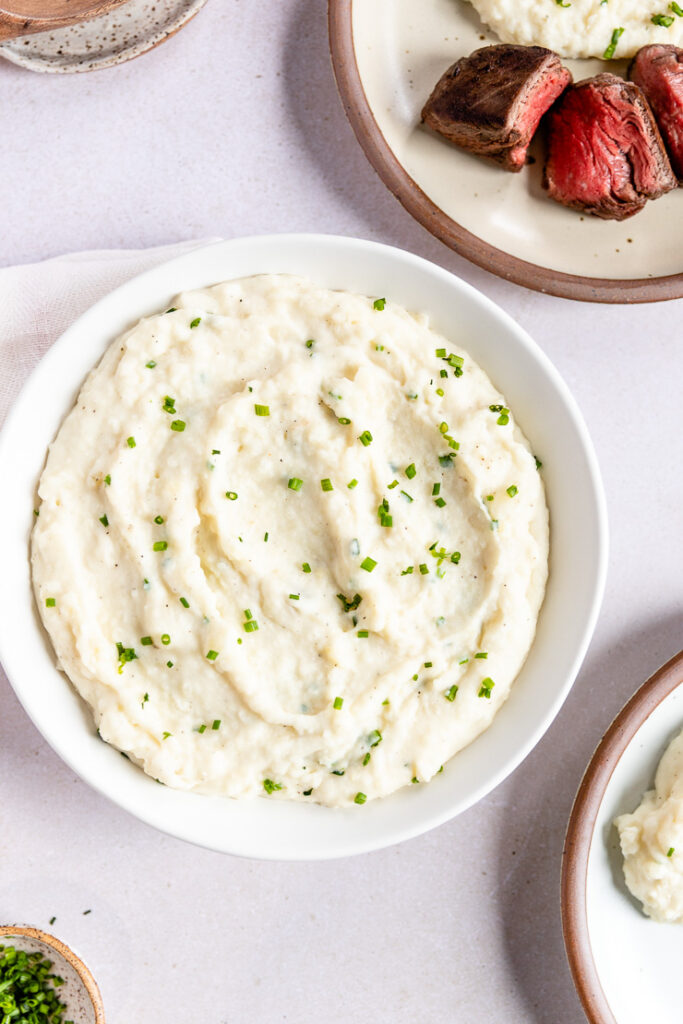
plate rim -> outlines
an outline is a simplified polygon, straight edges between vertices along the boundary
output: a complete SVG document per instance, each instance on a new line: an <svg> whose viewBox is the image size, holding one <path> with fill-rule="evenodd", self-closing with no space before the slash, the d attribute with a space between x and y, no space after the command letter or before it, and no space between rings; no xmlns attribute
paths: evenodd
<svg viewBox="0 0 683 1024"><path fill-rule="evenodd" d="M353 0L328 0L328 28L331 59L338 90L348 119L359 143L370 163L384 184L409 213L429 232L454 251L476 265L504 279L532 290L562 298L596 303L631 304L664 301L683 297L683 273L650 278L615 279L586 277L549 269L514 256L484 241L447 215L421 188L399 161L378 124L365 92L356 56L353 29Z"/></svg>
<svg viewBox="0 0 683 1024"><path fill-rule="evenodd" d="M568 823L562 857L561 890L561 910L564 944L573 980L589 1024L618 1024L603 990L591 947L587 903L587 875L591 847L598 815L609 783L618 764L629 745L645 722L666 698L683 683L683 649L668 661L644 682L616 716L599 743L587 767L577 792Z"/></svg>

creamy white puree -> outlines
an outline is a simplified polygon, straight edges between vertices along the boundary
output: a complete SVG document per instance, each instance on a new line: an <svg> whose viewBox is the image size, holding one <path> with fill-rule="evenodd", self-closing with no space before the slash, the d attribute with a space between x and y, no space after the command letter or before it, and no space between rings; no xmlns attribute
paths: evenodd
<svg viewBox="0 0 683 1024"><path fill-rule="evenodd" d="M611 0L607 3L596 0L571 0L570 6L561 6L554 0L471 0L472 4L482 18L496 33L503 42L546 46L566 58L602 57L611 41L613 31L618 28L625 29L616 46L615 58L624 58L634 55L642 46L652 43L668 43L683 46L683 17L676 16L670 8L668 0ZM651 18L658 15L674 19L669 27L652 24Z"/></svg>
<svg viewBox="0 0 683 1024"><path fill-rule="evenodd" d="M683 922L683 731L671 743L660 761L655 778L655 789L646 792L641 803L633 813L619 816L615 821L619 834L624 861L624 875L629 890L642 904L646 915L660 922Z"/></svg>
<svg viewBox="0 0 683 1024"><path fill-rule="evenodd" d="M358 295L329 290L290 276L261 276L183 294L174 301L175 311L146 318L113 343L87 381L51 447L39 490L41 501L33 535L32 558L36 598L61 666L90 707L101 735L165 785L233 796L262 795L340 805L388 794L414 780L425 782L488 726L507 696L532 643L547 576L548 520L541 475L512 414L489 409L506 401L462 347L456 320L450 341L431 331L426 317Z"/></svg>

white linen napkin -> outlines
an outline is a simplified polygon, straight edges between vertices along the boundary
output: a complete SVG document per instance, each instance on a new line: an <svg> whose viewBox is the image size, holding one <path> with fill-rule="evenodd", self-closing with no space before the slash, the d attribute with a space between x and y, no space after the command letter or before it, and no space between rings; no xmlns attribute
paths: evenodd
<svg viewBox="0 0 683 1024"><path fill-rule="evenodd" d="M72 322L100 298L127 280L152 267L217 239L190 240L174 245L141 250L108 250L84 252L57 257L44 262L0 269L0 426L31 371L50 346Z"/></svg>

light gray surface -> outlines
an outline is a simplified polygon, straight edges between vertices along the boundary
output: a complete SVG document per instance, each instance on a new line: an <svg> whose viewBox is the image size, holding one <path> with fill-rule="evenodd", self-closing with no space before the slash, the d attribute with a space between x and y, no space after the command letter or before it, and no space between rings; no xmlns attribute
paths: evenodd
<svg viewBox="0 0 683 1024"><path fill-rule="evenodd" d="M344 1024L371 1018L379 1024L517 1024L580 1024L583 1018L565 962L559 919L559 872L564 829L577 785L595 745L614 714L648 674L683 646L683 491L681 426L681 302L640 308L588 306L536 295L497 280L454 256L417 226L380 184L356 144L337 99L328 61L324 0L213 0L190 26L152 54L112 71L61 78L40 77L0 62L4 133L3 182L5 189L0 265L30 261L73 249L153 245L185 237L309 229L360 235L398 244L449 267L503 305L547 350L580 401L602 464L611 516L612 549L605 607L586 664L563 711L538 748L506 783L458 820L404 846L347 861L295 866L239 861L199 850L157 834L99 798L65 768L35 732L0 673L0 921L21 920L44 928L55 914L54 931L84 956L101 984L110 1024L277 1024Z"/></svg>

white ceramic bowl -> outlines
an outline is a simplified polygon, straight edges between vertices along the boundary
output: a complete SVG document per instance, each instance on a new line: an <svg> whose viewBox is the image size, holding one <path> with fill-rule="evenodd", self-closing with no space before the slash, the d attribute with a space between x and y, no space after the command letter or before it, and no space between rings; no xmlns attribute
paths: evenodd
<svg viewBox="0 0 683 1024"><path fill-rule="evenodd" d="M488 793L518 765L543 735L566 697L581 664L596 621L606 574L607 530L604 498L595 456L583 420L567 388L545 355L515 322L481 294L446 271L409 253L371 242L331 236L281 235L216 243L169 262L125 284L91 308L54 345L29 380L0 436L0 478L4 485L0 509L0 657L17 694L30 717L58 754L93 787L143 820L168 833L219 851L272 859L324 859L373 850L415 836L454 817ZM509 698L489 729L447 764L444 773L425 786L407 788L385 799L341 810L283 802L225 800L162 788L98 738L88 711L57 667L34 605L27 552L37 485L47 448L91 367L97 362L110 341L140 317L165 308L178 291L263 272L304 274L324 286L389 297L410 309L430 312L433 326L468 351L507 398L536 453L541 458L551 516L551 574L533 648Z"/></svg>

